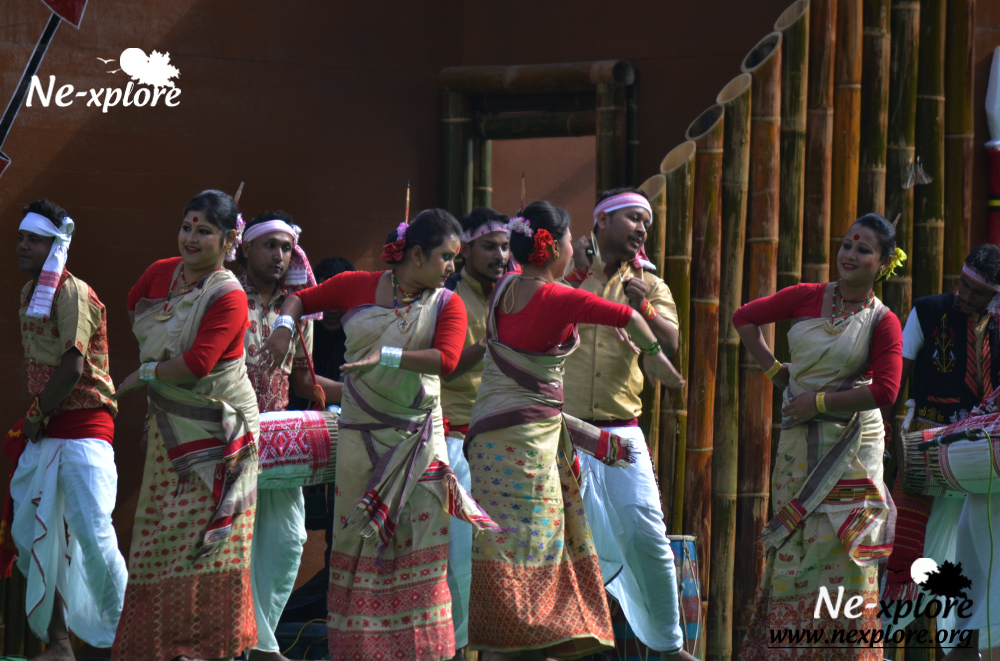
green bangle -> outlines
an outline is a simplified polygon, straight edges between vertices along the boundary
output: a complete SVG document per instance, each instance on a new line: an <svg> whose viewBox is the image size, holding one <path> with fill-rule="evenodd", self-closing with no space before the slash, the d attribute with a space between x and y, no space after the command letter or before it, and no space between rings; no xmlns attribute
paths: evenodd
<svg viewBox="0 0 1000 661"><path fill-rule="evenodd" d="M654 355L660 352L661 348L658 341L654 341L653 343L646 347L642 348L642 352L648 355Z"/></svg>

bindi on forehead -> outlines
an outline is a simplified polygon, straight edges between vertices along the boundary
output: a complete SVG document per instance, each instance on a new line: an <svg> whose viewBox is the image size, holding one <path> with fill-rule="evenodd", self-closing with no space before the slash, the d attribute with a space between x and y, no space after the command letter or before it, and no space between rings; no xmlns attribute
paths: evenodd
<svg viewBox="0 0 1000 661"><path fill-rule="evenodd" d="M199 222L199 217L197 216L193 216L192 222L196 224L197 223Z"/></svg>
<svg viewBox="0 0 1000 661"><path fill-rule="evenodd" d="M855 234L853 238L854 238L855 242L856 241L860 240L860 236L859 234Z"/></svg>

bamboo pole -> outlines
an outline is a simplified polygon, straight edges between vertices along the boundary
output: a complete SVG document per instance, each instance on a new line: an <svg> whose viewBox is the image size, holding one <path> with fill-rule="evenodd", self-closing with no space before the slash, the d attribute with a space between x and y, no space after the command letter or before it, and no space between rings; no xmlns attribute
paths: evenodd
<svg viewBox="0 0 1000 661"><path fill-rule="evenodd" d="M481 206L492 207L492 141L476 137L474 141L474 161L473 206Z"/></svg>
<svg viewBox="0 0 1000 661"><path fill-rule="evenodd" d="M744 299L748 301L774 294L776 286L776 276L780 186L781 33L773 33L763 39L746 57L742 68L753 75L752 89L749 191L744 269ZM736 527L736 554L744 563L734 582L734 632L741 641L753 610L756 593L763 577L764 558L757 548L757 537L767 522L771 445L772 384L749 353L743 350L740 357L740 397L737 510ZM772 324L763 328L764 337L769 346L774 346L774 328Z"/></svg>
<svg viewBox="0 0 1000 661"><path fill-rule="evenodd" d="M944 82L945 16L946 0L920 0L920 49L918 59L919 72L916 104L915 151L932 180L929 184L917 186L914 192L913 252L914 271L913 298L941 293L943 283L944 193Z"/></svg>
<svg viewBox="0 0 1000 661"><path fill-rule="evenodd" d="M903 263L897 274L883 283L883 300L904 325L912 304L913 234L913 188L904 186L908 165L914 161L914 145L918 64L920 11L920 0L893 0L890 11L891 41L890 46L889 115L892 119L887 131L885 215L891 219L902 214L896 228L897 244L910 258Z"/></svg>
<svg viewBox="0 0 1000 661"><path fill-rule="evenodd" d="M736 514L738 427L738 369L739 341L730 320L741 299L750 145L751 75L743 73L731 80L719 93L716 100L724 109L724 145L722 163L721 208L721 242L718 338L713 420L711 551L712 560L709 591L702 587L702 594L709 594L709 605L706 633L707 659L731 659L733 648L733 585Z"/></svg>
<svg viewBox="0 0 1000 661"><path fill-rule="evenodd" d="M685 141L670 151L661 163L660 169L665 178L665 215L664 278L674 298L678 316L678 349L672 360L679 373L687 379L690 360L690 320L692 233L695 159L696 145L691 141ZM661 432L662 446L658 452L657 463L663 506L668 530L674 530L672 485L681 480L672 479L676 474L676 454L686 438L688 390L686 385L683 389L669 391L671 397L664 399L661 408Z"/></svg>
<svg viewBox="0 0 1000 661"><path fill-rule="evenodd" d="M597 192L622 186L625 181L625 164L627 140L625 90L624 85L601 83L597 86L596 132L597 141Z"/></svg>
<svg viewBox="0 0 1000 661"><path fill-rule="evenodd" d="M862 7L863 32L861 94L860 157L858 191L858 215L873 212L885 215L886 160L888 113L888 93L890 62L889 18L890 12L889 0L863 0Z"/></svg>
<svg viewBox="0 0 1000 661"><path fill-rule="evenodd" d="M833 64L835 45L835 28L838 0L812 0L810 8L809 31L809 66L807 88L807 106L803 230L802 280L806 282L826 282L829 278L829 252L831 197L833 125Z"/></svg>
<svg viewBox="0 0 1000 661"><path fill-rule="evenodd" d="M595 134L598 112L591 110L569 112L543 112L490 115L485 115L477 118L474 125L476 135L486 139L524 139L546 137L572 137Z"/></svg>
<svg viewBox="0 0 1000 661"><path fill-rule="evenodd" d="M570 63L500 66L461 66L442 69L439 74L439 84L442 89L482 95L505 94L538 94L592 92L595 84L613 84L630 85L635 79L635 70L629 62L621 60L604 60Z"/></svg>
<svg viewBox="0 0 1000 661"><path fill-rule="evenodd" d="M625 186L635 186L640 177L640 161L639 84L638 75L632 85L625 86L626 102L626 139L625 162Z"/></svg>
<svg viewBox="0 0 1000 661"><path fill-rule="evenodd" d="M847 230L857 217L861 86L862 28L861 18L862 0L838 0L836 44L834 63L834 110L832 182L831 189L830 272L836 273L835 258L841 242Z"/></svg>
<svg viewBox="0 0 1000 661"><path fill-rule="evenodd" d="M675 502L675 525L681 521L683 531L696 537L703 616L709 591L711 498L712 431L719 320L718 312L720 279L720 235L721 231L720 180L723 152L723 108L716 104L704 111L688 128L686 137L696 142L692 248L691 337L691 363L688 406L689 415L685 451L683 455L683 498ZM683 507L683 516L676 516L677 507Z"/></svg>
<svg viewBox="0 0 1000 661"><path fill-rule="evenodd" d="M959 275L965 259L970 250L970 224L972 213L973 152L974 132L974 40L973 25L975 10L975 0L947 0L947 27L945 61L945 130L944 145L945 153L944 196L945 248L943 270L943 291L954 291L958 288Z"/></svg>
<svg viewBox="0 0 1000 661"><path fill-rule="evenodd" d="M476 101L476 107L478 111L488 114L494 114L508 112L567 112L585 110L594 110L597 105L593 88L585 92L567 93L479 96Z"/></svg>
<svg viewBox="0 0 1000 661"><path fill-rule="evenodd" d="M664 266L665 220L665 177L657 173L641 184L640 188L647 193L653 212L652 221L646 237L645 246L649 259L656 267L657 274L662 274ZM662 388L659 383L644 378L644 386L641 395L642 408L640 418L640 424L648 443L654 464L660 447L660 413L662 394Z"/></svg>
<svg viewBox="0 0 1000 661"><path fill-rule="evenodd" d="M468 153L471 136L471 119L467 95L446 90L443 95L442 130L442 203L445 209L457 217L461 217L471 203L471 183L468 179Z"/></svg>
<svg viewBox="0 0 1000 661"><path fill-rule="evenodd" d="M808 69L810 0L797 0L784 11L775 23L775 30L782 32L781 128L780 161L779 231L777 281L778 290L801 283L802 276L803 228L806 126L807 120ZM790 322L780 322L774 326L774 351L776 356L789 356L787 333L790 328ZM780 430L781 389L774 389L772 409L772 455L776 449Z"/></svg>

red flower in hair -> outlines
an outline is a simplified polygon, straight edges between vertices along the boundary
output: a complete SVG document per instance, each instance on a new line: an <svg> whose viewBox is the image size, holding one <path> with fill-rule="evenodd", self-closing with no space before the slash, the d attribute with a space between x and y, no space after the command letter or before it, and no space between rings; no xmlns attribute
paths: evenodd
<svg viewBox="0 0 1000 661"><path fill-rule="evenodd" d="M550 233L544 229L535 230L533 242L534 249L529 258L529 262L535 265L540 265L546 262L549 258L554 242Z"/></svg>
<svg viewBox="0 0 1000 661"><path fill-rule="evenodd" d="M381 260L389 264L402 261L404 254L404 250L406 243L402 238L391 243L385 244L381 255Z"/></svg>

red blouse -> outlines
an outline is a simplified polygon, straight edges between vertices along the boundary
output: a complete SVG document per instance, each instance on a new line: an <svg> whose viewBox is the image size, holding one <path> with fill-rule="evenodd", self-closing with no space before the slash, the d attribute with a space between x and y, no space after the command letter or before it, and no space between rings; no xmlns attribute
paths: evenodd
<svg viewBox="0 0 1000 661"><path fill-rule="evenodd" d="M183 356L188 369L199 379L204 378L219 361L237 359L243 356L245 331L248 326L248 313L246 293L240 289L225 294L217 299L209 308L204 317L192 346ZM164 299L168 294L175 269L182 258L175 257L153 262L128 293L127 308L133 312L140 299Z"/></svg>
<svg viewBox="0 0 1000 661"><path fill-rule="evenodd" d="M590 292L557 284L543 284L520 311L508 314L498 309L497 324L499 340L510 346L523 350L543 352L572 338L574 325L579 323L603 325L624 328L631 318L632 309L626 305L610 302Z"/></svg>
<svg viewBox="0 0 1000 661"><path fill-rule="evenodd" d="M330 278L318 285L298 292L297 296L301 299L305 309L304 314L330 310L347 310L365 304L375 304L378 283L385 271L374 272L360 271L343 272ZM438 316L432 346L442 354L441 375L449 375L456 368L464 343L467 330L467 318L464 304L458 295L452 295Z"/></svg>
<svg viewBox="0 0 1000 661"><path fill-rule="evenodd" d="M830 312L821 309L826 283L803 283L780 290L774 295L758 299L741 306L732 316L732 323L737 328L750 324L761 325L806 317L813 318L825 317ZM902 333L899 321L894 313L888 312L879 323L873 334L871 351L872 359L871 369L864 375L874 380L869 387L877 405L881 408L894 404L899 389L902 370Z"/></svg>

